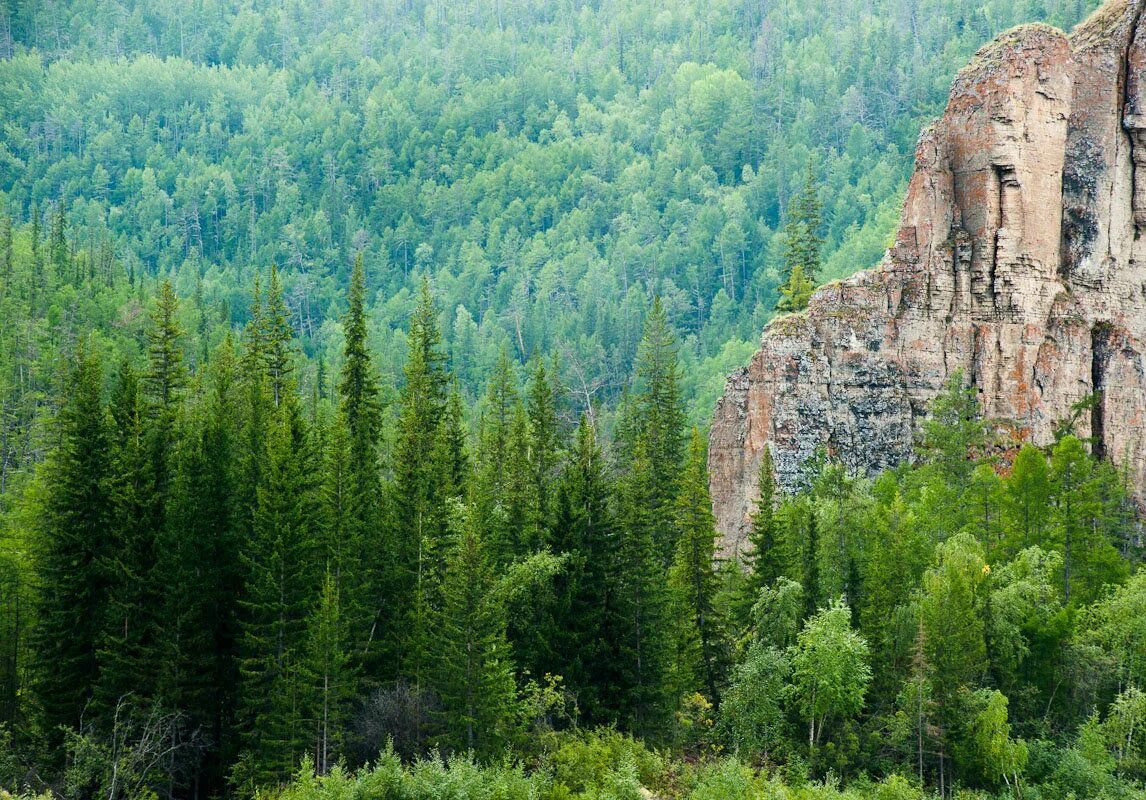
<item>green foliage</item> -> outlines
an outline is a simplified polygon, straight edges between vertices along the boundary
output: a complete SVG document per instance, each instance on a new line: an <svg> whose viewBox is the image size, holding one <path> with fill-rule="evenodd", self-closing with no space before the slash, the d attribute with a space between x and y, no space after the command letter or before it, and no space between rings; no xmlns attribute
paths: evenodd
<svg viewBox="0 0 1146 800"><path fill-rule="evenodd" d="M36 565L40 588L40 602L33 636L35 688L47 731L80 724L90 690L100 674L96 651L103 638L108 600L108 581L104 560L108 552L111 505L108 489L109 430L101 395L102 370L90 344L82 347L69 374L70 391L58 420L59 444L45 470L47 489L37 537Z"/></svg>
<svg viewBox="0 0 1146 800"><path fill-rule="evenodd" d="M868 646L865 640L850 628L850 609L841 602L834 602L808 620L798 637L791 657L793 686L799 708L808 724L808 747L812 752L821 742L827 722L841 723L860 712L871 677Z"/></svg>

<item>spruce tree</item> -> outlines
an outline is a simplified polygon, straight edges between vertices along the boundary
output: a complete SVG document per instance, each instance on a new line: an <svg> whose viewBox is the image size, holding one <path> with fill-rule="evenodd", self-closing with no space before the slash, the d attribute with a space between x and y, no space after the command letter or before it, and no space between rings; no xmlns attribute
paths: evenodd
<svg viewBox="0 0 1146 800"><path fill-rule="evenodd" d="M615 694L620 720L626 728L639 735L655 739L667 730L669 698L666 693L666 679L670 646L666 570L655 534L657 526L654 508L655 478L643 439L638 437L629 462L619 481L619 536L616 563L612 565L609 591L616 599L615 613L617 690Z"/></svg>
<svg viewBox="0 0 1146 800"><path fill-rule="evenodd" d="M123 696L137 693L148 698L157 687L153 665L148 659L157 655L153 648L159 610L155 607L154 562L156 556L155 539L159 499L156 490L146 406L139 377L126 359L121 365L114 384L110 405L112 428L109 490L111 499L110 544L105 553L106 571L110 581L107 626L100 644L100 677L94 692L97 708L103 713L110 713Z"/></svg>
<svg viewBox="0 0 1146 800"><path fill-rule="evenodd" d="M675 506L678 531L675 558L669 577L674 609L676 649L675 667L678 673L677 698L702 686L713 704L719 705L719 685L727 668L727 624L716 602L721 583L715 570L717 536L709 492L705 447L698 430L694 429L690 440L687 460Z"/></svg>
<svg viewBox="0 0 1146 800"><path fill-rule="evenodd" d="M13 266L13 225L12 218L7 214L3 214L0 218L0 290L0 296L5 296L12 291Z"/></svg>
<svg viewBox="0 0 1146 800"><path fill-rule="evenodd" d="M259 487L252 539L244 546L243 559L246 571L246 590L241 607L239 715L244 751L238 777L261 784L284 781L291 774L307 744L300 665L304 653L308 615L315 604L319 582L314 563L315 549L320 533L312 445L296 401L291 399L277 412L268 437L266 473Z"/></svg>
<svg viewBox="0 0 1146 800"><path fill-rule="evenodd" d="M338 584L333 574L328 569L322 583L322 590L317 603L309 618L301 668L301 676L306 707L305 722L311 733L315 768L318 774L326 774L343 754L345 725L354 694L355 682L348 646L349 633L341 609Z"/></svg>
<svg viewBox="0 0 1146 800"><path fill-rule="evenodd" d="M743 594L738 603L738 615L742 628L749 620L751 609L757 600L761 591L783 573L783 558L777 533L776 507L777 489L770 446L765 445L761 453L758 483L759 492L748 535L751 551L744 559L750 569L750 573L743 585Z"/></svg>
<svg viewBox="0 0 1146 800"><path fill-rule="evenodd" d="M488 384L479 430L478 467L474 495L479 519L490 527L482 532L494 562L502 564L510 562L519 552L518 544L522 533L519 527L521 520L511 518L511 488L516 479L523 476L513 474L520 469L528 470L527 464L513 464L515 456L520 455L520 437L528 433L517 426L517 413L520 401L517 391L515 371L507 352L503 348Z"/></svg>
<svg viewBox="0 0 1146 800"><path fill-rule="evenodd" d="M408 346L394 454L392 513L386 546L387 568L380 582L376 610L382 640L390 651L379 666L379 677L411 676L419 653L427 652L420 641L429 635L429 619L417 611L416 595L426 599L433 595L432 586L440 570L432 555L445 537L448 505L443 491L448 485L441 479L456 466L428 456L438 452L445 455L454 449L445 447L443 425L447 418L447 391L449 380L428 281L423 279L416 309L411 318L407 341Z"/></svg>
<svg viewBox="0 0 1146 800"><path fill-rule="evenodd" d="M174 460L172 482L167 504L167 524L159 556L160 572L167 580L164 608L165 629L163 653L165 696L207 735L213 747L204 768L202 789L221 788L227 766L236 753L234 722L238 675L239 604L243 588L236 487L239 474L235 460L241 433L239 379L233 342L228 336L212 356L202 395L186 418Z"/></svg>
<svg viewBox="0 0 1146 800"><path fill-rule="evenodd" d="M821 252L824 241L819 232L821 224L822 204L818 195L818 189L812 165L809 161L803 187L789 205L784 231L783 262L784 266L783 283L789 285L798 269L803 279L813 283L818 280L821 263Z"/></svg>
<svg viewBox="0 0 1146 800"><path fill-rule="evenodd" d="M550 619L536 631L539 638L545 639L552 653L546 671L564 676L566 687L576 695L579 709L586 721L605 724L615 721L617 710L613 694L617 679L614 627L616 623L615 598L610 591L611 570L618 566L617 536L610 483L591 419L582 414L574 439L568 462L557 486L557 504L552 544L554 550L568 558L565 571L555 579Z"/></svg>
<svg viewBox="0 0 1146 800"><path fill-rule="evenodd" d="M176 429L182 394L189 378L183 359L177 297L169 281L160 284L147 333L149 364L138 385L130 367L122 369L115 399L117 487L115 523L117 547L116 570L121 577L115 593L116 627L105 644L100 693L109 710L128 692L139 698L158 699L162 683L155 665L164 663L163 651L169 619L163 612L167 588L178 582L179 574L173 554L161 545L167 531L166 501L169 493L174 454L178 448Z"/></svg>
<svg viewBox="0 0 1146 800"><path fill-rule="evenodd" d="M440 621L436 628L434 685L441 699L446 723L446 745L486 755L495 752L504 744L510 732L516 698L511 651L506 635L505 609L498 595L493 563L475 520L473 508L458 507L454 521L455 533L445 557L445 567L441 590L442 602Z"/></svg>
<svg viewBox="0 0 1146 800"><path fill-rule="evenodd" d="M558 415L559 397L556 364L548 371L543 360L537 356L531 373L527 390L526 404L529 420L529 468L536 498L536 524L540 530L545 531L551 526L556 502L556 475L563 435Z"/></svg>
<svg viewBox="0 0 1146 800"><path fill-rule="evenodd" d="M349 308L343 324L345 340L339 390L340 404L335 439L343 438L336 450L343 452L341 488L327 498L335 499L335 517L331 526L327 558L338 589L341 613L360 651L368 646L373 618L368 583L377 581L382 570L381 495L378 448L382 425L379 383L368 349L365 303L365 275L362 257L358 255L352 274L349 295ZM359 564L363 554L367 554L367 564Z"/></svg>
<svg viewBox="0 0 1146 800"><path fill-rule="evenodd" d="M646 322L638 353L633 401L630 441L622 443L631 451L633 435L642 439L649 470L649 508L656 546L663 565L667 567L673 558L675 529L673 522L673 508L685 445L685 416L679 383L681 377L676 339L659 295L654 300Z"/></svg>
<svg viewBox="0 0 1146 800"><path fill-rule="evenodd" d="M293 330L289 321L290 315L285 303L277 266L272 262L266 300L265 311L261 319L262 325L261 335L266 374L274 406L279 407L294 390L293 375Z"/></svg>
<svg viewBox="0 0 1146 800"><path fill-rule="evenodd" d="M62 200L58 200L53 208L49 238L49 262L52 268L53 277L56 282L63 282L70 277L68 248L66 226L66 216Z"/></svg>
<svg viewBox="0 0 1146 800"><path fill-rule="evenodd" d="M107 611L109 578L105 571L112 511L108 487L109 473L109 433L101 395L102 373L99 361L89 345L82 345L69 375L69 392L58 419L58 444L47 463L44 507L36 541L36 564L40 601L33 635L34 689L50 745L59 745L58 726L78 726L98 675L97 647L102 640Z"/></svg>

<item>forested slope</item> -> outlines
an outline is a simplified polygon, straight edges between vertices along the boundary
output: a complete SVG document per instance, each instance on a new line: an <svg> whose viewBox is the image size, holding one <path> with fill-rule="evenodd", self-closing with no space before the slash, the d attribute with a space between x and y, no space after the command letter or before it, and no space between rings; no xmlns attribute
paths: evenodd
<svg viewBox="0 0 1146 800"><path fill-rule="evenodd" d="M728 2L553 3L496 1L464 3L16 3L0 22L0 186L4 209L20 226L63 205L72 249L107 248L121 276L172 275L180 295L202 294L209 329L244 324L251 276L274 260L281 267L292 323L308 354L337 359L336 307L355 252L366 254L372 337L386 375L398 376L416 274L430 273L451 358L467 396L474 399L503 346L522 364L536 351L561 354L564 381L588 399L612 405L629 369L652 294L659 293L685 340L686 392L694 422L706 420L728 370L745 361L776 300L785 209L811 162L824 204L825 278L875 264L893 227L918 130L940 110L950 79L984 40L1015 23L1042 20L1069 27L1096 4L1085 0L1030 2Z"/></svg>
<svg viewBox="0 0 1146 800"><path fill-rule="evenodd" d="M861 480L820 452L806 464L799 493L780 496L765 460L751 534L755 554L718 562L702 430L712 399L775 305L789 212L808 176L823 208L826 277L874 263L892 226L918 126L938 109L954 70L994 31L1032 18L1070 25L1088 3L509 3L463 4L19 4L0 23L0 424L0 787L79 798L321 797L698 798L1141 797L1146 768L1146 589L1140 525L1118 466L1097 458L1065 419L1051 447L1014 450L995 440L957 378L939 396L911 467Z"/></svg>

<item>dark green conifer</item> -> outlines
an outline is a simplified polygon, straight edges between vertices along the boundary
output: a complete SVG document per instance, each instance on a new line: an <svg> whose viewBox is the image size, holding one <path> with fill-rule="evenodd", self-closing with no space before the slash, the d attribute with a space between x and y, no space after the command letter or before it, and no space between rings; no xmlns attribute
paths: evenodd
<svg viewBox="0 0 1146 800"><path fill-rule="evenodd" d="M108 427L101 395L102 373L99 361L89 344L81 346L69 375L69 392L58 419L58 444L46 468L46 496L36 542L36 564L40 603L33 638L34 690L51 745L59 745L59 726L74 726L80 723L98 675L97 651L106 624L109 580L105 570L112 513L108 484L110 471Z"/></svg>

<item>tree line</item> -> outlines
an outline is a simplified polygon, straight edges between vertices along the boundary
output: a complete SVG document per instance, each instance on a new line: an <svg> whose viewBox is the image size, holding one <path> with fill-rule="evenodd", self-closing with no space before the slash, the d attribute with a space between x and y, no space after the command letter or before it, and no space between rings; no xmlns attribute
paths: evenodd
<svg viewBox="0 0 1146 800"><path fill-rule="evenodd" d="M790 781L829 776L900 776L945 796L964 786L1020 795L1040 785L1119 792L1143 777L1145 598L1138 519L1119 468L1092 456L1066 420L1050 449L996 441L958 375L935 404L920 439L919 464L864 480L820 455L805 464L805 485L793 495L778 492L766 454L748 544L741 553L723 550L713 524L703 436L688 428L681 393L677 338L663 307L654 297L632 377L610 433L590 414L573 415L553 364L536 357L525 376L503 355L477 407L466 406L444 349L431 284L424 280L409 324L402 382L384 385L368 345L365 264L357 259L342 320L343 352L333 394L301 389L302 359L275 268L254 283L249 323L192 365L174 288L164 281L150 301L141 356L105 365L106 342L97 334L74 339L47 457L6 517L0 609L2 728L11 752L0 780L47 782L71 797L247 793L288 784L301 768L323 777L385 756L415 764L442 752L488 764L505 756L563 758L583 745L599 755L649 747L714 765L750 788L740 763ZM625 731L634 745L611 741L602 729Z"/></svg>

